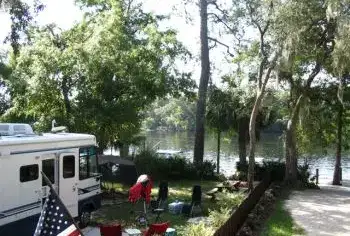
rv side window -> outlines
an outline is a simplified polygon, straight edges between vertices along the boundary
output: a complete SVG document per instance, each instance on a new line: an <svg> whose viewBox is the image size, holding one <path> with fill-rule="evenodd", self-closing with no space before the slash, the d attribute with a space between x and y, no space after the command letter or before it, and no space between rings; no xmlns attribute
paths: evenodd
<svg viewBox="0 0 350 236"><path fill-rule="evenodd" d="M79 163L79 179L82 180L91 177L96 176L97 172L97 163L95 147L88 147L84 148L80 148Z"/></svg>
<svg viewBox="0 0 350 236"><path fill-rule="evenodd" d="M39 175L39 169L37 164L32 165L22 166L20 168L20 182L25 182L32 181L38 179Z"/></svg>
<svg viewBox="0 0 350 236"><path fill-rule="evenodd" d="M63 159L63 178L71 178L75 176L75 157L73 156L64 156Z"/></svg>

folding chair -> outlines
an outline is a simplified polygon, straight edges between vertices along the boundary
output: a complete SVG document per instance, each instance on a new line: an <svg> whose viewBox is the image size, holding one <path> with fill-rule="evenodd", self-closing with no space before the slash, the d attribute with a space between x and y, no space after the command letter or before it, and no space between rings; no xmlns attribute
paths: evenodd
<svg viewBox="0 0 350 236"><path fill-rule="evenodd" d="M166 206L166 202L168 198L168 183L163 181L159 185L158 198L157 200L158 204L158 208L160 208L164 209L163 205Z"/></svg>
<svg viewBox="0 0 350 236"><path fill-rule="evenodd" d="M121 225L119 224L117 225L101 225L99 226L100 230L101 236L122 236L122 232Z"/></svg>
<svg viewBox="0 0 350 236"><path fill-rule="evenodd" d="M169 222L167 222L165 223L155 224L151 224L148 229L143 235L145 236L160 235L164 235L169 227L170 226Z"/></svg>
<svg viewBox="0 0 350 236"><path fill-rule="evenodd" d="M190 217L194 216L193 215L193 212L195 207L199 207L199 208L202 213L202 204L201 206L202 200L202 193L201 186L199 185L195 185L194 187L193 185L192 196L192 200L191 204Z"/></svg>
<svg viewBox="0 0 350 236"><path fill-rule="evenodd" d="M155 224L156 223L160 221L160 215L164 212L164 208L165 208L167 204L166 204L168 196L168 183L163 181L159 184L158 197L156 203L157 206L151 210L151 211L157 215L155 220Z"/></svg>

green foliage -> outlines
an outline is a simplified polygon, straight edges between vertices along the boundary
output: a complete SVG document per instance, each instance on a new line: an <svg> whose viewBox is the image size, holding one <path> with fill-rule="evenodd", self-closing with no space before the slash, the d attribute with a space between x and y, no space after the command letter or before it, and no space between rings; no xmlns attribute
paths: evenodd
<svg viewBox="0 0 350 236"><path fill-rule="evenodd" d="M255 172L254 179L260 181L265 177L267 173L271 173L271 178L275 181L283 181L285 177L285 172L286 166L284 162L270 161L263 161L263 164L255 163ZM314 176L311 175L308 163L304 165L298 165L298 179L302 187L307 188L314 188L318 186L316 186ZM246 180L247 176L243 174L247 172L248 165L242 165L239 161L236 164L237 169L241 175L238 175L239 179Z"/></svg>
<svg viewBox="0 0 350 236"><path fill-rule="evenodd" d="M209 235L214 235L214 232L222 226L229 218L232 214L235 208L236 208L244 201L245 196L242 194L229 193L226 192L217 194L217 208L214 210L209 210L209 215L208 217L211 225L199 224L196 225L192 224L185 226L184 230L183 235L192 235L196 236ZM204 226L207 231L202 231ZM209 232L211 234L205 234Z"/></svg>
<svg viewBox="0 0 350 236"><path fill-rule="evenodd" d="M209 94L209 100L207 105L207 109L206 120L209 127L217 132L228 131L233 125L234 121L235 107L232 106L233 104L231 96L231 93L219 89L215 87L212 87Z"/></svg>
<svg viewBox="0 0 350 236"><path fill-rule="evenodd" d="M158 100L151 105L149 107L145 113L144 117L143 126L144 129L157 130L161 129L162 130L181 131L185 130L192 131L195 129L195 122L196 104L192 101L183 97L181 98L171 98L160 100Z"/></svg>
<svg viewBox="0 0 350 236"><path fill-rule="evenodd" d="M97 136L97 141L101 149L120 143L132 143L131 137L140 132L143 111L155 100L170 95L176 96L184 94L195 85L190 78L190 74L178 71L174 64L176 59L188 57L188 52L176 39L176 34L172 29L162 30L158 29L158 24L162 17L140 11L140 5L131 3L126 11L127 2L121 1L81 1L85 9L90 12L83 21L76 25L70 30L62 32L53 26L32 30L30 35L32 43L22 47L20 55L11 65L12 73L6 80L11 92L12 106L6 113L2 120L10 121L35 122L38 131L49 131L53 118L61 125L68 126L70 131L91 133ZM92 5L94 10L88 9Z"/></svg>
<svg viewBox="0 0 350 236"><path fill-rule="evenodd" d="M258 181L260 181L269 173L271 173L271 176L274 181L282 181L284 180L285 172L285 163L277 161L263 161L262 165L259 163L255 163L255 168L254 179ZM242 180L246 180L247 179L247 175L246 175L248 168L248 164L241 164L240 162L236 162L236 166L238 173L238 179Z"/></svg>
<svg viewBox="0 0 350 236"><path fill-rule="evenodd" d="M218 204L219 208L226 209L230 209L230 213L232 213L232 211L235 207L236 208L242 203L246 196L244 194L240 193L232 193L225 191L221 192L216 194L216 199L218 200Z"/></svg>
<svg viewBox="0 0 350 236"><path fill-rule="evenodd" d="M205 223L200 223L198 224L191 224L186 226L183 231L183 235L192 236L210 236L214 235L215 231L216 230L212 227L204 224Z"/></svg>
<svg viewBox="0 0 350 236"><path fill-rule="evenodd" d="M263 173L266 172L266 171L271 173L271 176L274 181L283 181L285 176L285 163L281 162L273 161L264 161L261 170L259 171Z"/></svg>
<svg viewBox="0 0 350 236"><path fill-rule="evenodd" d="M255 93L251 92L253 88L253 83L246 84L241 80L235 76L235 74L227 75L222 78L224 83L228 85L228 89L224 91L225 95L225 99L230 99L229 108L225 109L233 109L233 116L234 120L232 123L232 130L238 131L239 119L250 119L251 111L254 105L255 99L256 98ZM265 98L256 118L256 133L257 139L259 139L261 130L265 128L282 118L282 108L284 104L285 100L284 93L271 90L266 93Z"/></svg>
<svg viewBox="0 0 350 236"><path fill-rule="evenodd" d="M228 220L232 213L232 208L219 208L219 209L211 211L210 211L209 215L209 219L211 223L211 226L217 229L224 225L227 220Z"/></svg>
<svg viewBox="0 0 350 236"><path fill-rule="evenodd" d="M343 103L341 105L338 97L339 87L336 81L332 83L324 83L317 86L313 87L309 94L309 100L305 103L300 115L300 122L297 128L297 132L298 150L303 154L308 154L314 152L315 148L321 146L326 153L328 147L335 147L337 140L337 115L340 106L345 106L345 111L342 119L343 125L342 146L346 149L349 144L348 136L350 135L349 130L349 113L347 108L350 106L350 90L346 87L343 91Z"/></svg>
<svg viewBox="0 0 350 236"><path fill-rule="evenodd" d="M315 178L313 177L309 171L309 166L306 162L304 165L299 165L298 168L298 179L300 183L300 186L298 187L307 188L318 188L318 186L316 184Z"/></svg>
<svg viewBox="0 0 350 236"><path fill-rule="evenodd" d="M140 174L149 174L153 179L158 180L177 180L181 179L196 180L202 179L207 180L216 180L217 178L215 175L215 164L207 161L204 161L200 166L196 166L192 163L182 157L175 157L167 159L159 156L157 154L154 150L148 149L143 150L136 156L134 161L136 166L137 172Z"/></svg>
<svg viewBox="0 0 350 236"><path fill-rule="evenodd" d="M19 55L20 45L27 41L29 28L32 23L34 15L43 10L44 6L39 0L34 0L34 3L32 7L24 1L20 0L0 0L0 8L3 8L7 10L11 17L11 30L10 34L6 37L5 42L10 42L14 55Z"/></svg>

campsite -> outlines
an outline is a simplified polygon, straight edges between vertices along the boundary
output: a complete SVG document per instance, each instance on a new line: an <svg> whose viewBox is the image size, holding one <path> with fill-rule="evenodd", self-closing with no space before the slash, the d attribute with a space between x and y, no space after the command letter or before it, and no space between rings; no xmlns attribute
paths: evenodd
<svg viewBox="0 0 350 236"><path fill-rule="evenodd" d="M0 0L0 236L128 236L160 235L165 236L284 236L300 235L321 236L327 235L350 236L350 137L350 0Z"/></svg>

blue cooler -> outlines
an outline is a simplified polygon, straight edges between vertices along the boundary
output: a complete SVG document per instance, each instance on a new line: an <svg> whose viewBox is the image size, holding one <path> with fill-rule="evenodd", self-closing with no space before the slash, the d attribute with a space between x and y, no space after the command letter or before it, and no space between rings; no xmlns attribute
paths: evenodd
<svg viewBox="0 0 350 236"><path fill-rule="evenodd" d="M184 202L180 202L176 201L176 202L171 203L168 205L169 213L174 214L181 214L182 210L183 205L184 207Z"/></svg>

